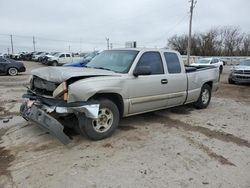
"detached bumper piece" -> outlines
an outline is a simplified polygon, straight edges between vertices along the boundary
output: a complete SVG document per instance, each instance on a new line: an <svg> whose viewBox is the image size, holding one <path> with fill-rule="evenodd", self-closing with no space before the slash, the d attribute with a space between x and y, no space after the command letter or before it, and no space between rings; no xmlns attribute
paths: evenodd
<svg viewBox="0 0 250 188"><path fill-rule="evenodd" d="M25 120L34 122L42 128L45 129L55 136L64 144L68 144L72 140L64 132L64 127L57 119L50 115L51 113L59 115L66 115L84 113L86 117L93 119L98 119L99 104L94 101L88 102L80 102L68 103L62 100L50 98L47 98L28 93L22 96L26 100L21 106L20 113Z"/></svg>
<svg viewBox="0 0 250 188"><path fill-rule="evenodd" d="M64 128L64 126L56 120L56 119L49 115L45 112L37 107L38 106L33 105L30 107L29 108L28 103L23 103L21 109L21 115L27 120L29 120L35 123L40 127L47 130L48 131L59 139L62 143L66 145L66 144L70 143L71 139L63 132Z"/></svg>

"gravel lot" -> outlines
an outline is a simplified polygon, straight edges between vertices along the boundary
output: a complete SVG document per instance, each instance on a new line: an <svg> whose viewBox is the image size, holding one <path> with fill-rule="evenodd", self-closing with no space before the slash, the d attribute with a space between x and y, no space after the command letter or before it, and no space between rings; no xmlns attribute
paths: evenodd
<svg viewBox="0 0 250 188"><path fill-rule="evenodd" d="M62 145L57 139L34 125L23 120L18 114L22 94L26 90L23 85L28 83L30 70L42 66L33 62L24 62L27 67L27 72L16 77L0 76L0 187L134 187L239 187L250 187L250 85L227 85L227 77L230 69L226 66L221 78L220 89L214 94L209 107L203 110L197 110L189 105L145 114L123 119L119 128L112 137L101 141L91 141L72 132L73 142L66 146ZM6 117L10 119L8 123L4 123Z"/></svg>

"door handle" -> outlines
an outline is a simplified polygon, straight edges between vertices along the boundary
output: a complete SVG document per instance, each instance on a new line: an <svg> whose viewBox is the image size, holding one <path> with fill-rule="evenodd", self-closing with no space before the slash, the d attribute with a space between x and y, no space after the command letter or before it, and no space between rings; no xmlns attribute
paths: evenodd
<svg viewBox="0 0 250 188"><path fill-rule="evenodd" d="M167 84L168 82L168 80L166 79L162 79L161 82L161 84Z"/></svg>

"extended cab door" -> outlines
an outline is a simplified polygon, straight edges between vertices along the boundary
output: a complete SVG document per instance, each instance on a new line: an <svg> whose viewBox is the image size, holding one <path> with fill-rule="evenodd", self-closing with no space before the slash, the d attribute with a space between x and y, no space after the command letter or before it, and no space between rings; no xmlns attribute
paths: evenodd
<svg viewBox="0 0 250 188"><path fill-rule="evenodd" d="M163 62L160 53L156 51L149 51L143 53L140 58L135 67L135 70L139 66L145 66L149 67L151 71L151 75L140 75L136 77L134 76L130 79L126 81L127 83L129 95L129 114L132 114L144 112L156 109L162 108L167 105L166 95L166 76L164 70Z"/></svg>
<svg viewBox="0 0 250 188"><path fill-rule="evenodd" d="M58 59L58 63L61 64L65 64L65 58L66 60L65 54L61 54Z"/></svg>
<svg viewBox="0 0 250 188"><path fill-rule="evenodd" d="M65 63L72 63L72 58L71 54L68 53L64 55L66 55Z"/></svg>
<svg viewBox="0 0 250 188"><path fill-rule="evenodd" d="M187 77L184 65L182 61L180 61L180 56L175 52L163 52L164 60L165 65L167 70L166 77L168 83L166 84L165 91L167 99L167 107L171 107L181 105L185 102L187 93Z"/></svg>

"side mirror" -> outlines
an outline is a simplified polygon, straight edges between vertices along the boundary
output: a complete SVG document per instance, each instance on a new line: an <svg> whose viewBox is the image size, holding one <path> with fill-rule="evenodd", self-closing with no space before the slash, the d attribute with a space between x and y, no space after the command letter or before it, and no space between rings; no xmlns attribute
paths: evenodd
<svg viewBox="0 0 250 188"><path fill-rule="evenodd" d="M137 77L140 75L150 75L151 73L151 71L150 66L137 66L134 71L133 74L136 78Z"/></svg>

